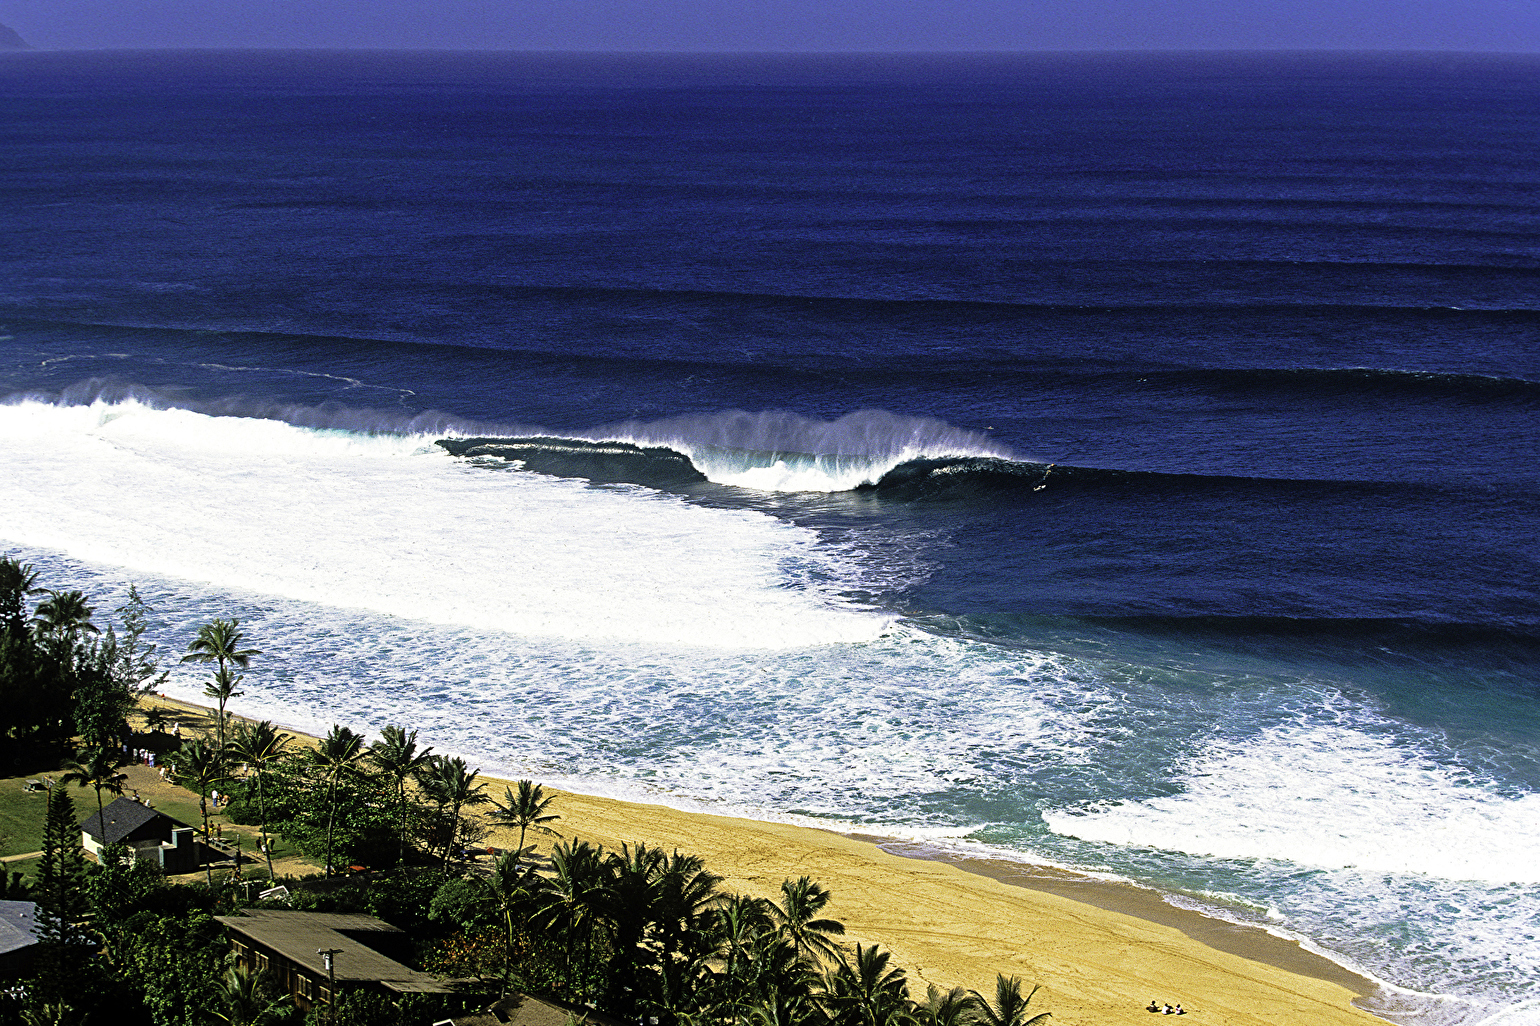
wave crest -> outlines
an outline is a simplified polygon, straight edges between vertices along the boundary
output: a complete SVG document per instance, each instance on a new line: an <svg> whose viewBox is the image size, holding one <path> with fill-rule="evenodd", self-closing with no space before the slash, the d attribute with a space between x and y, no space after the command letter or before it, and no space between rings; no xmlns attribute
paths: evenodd
<svg viewBox="0 0 1540 1026"><path fill-rule="evenodd" d="M756 413L734 410L707 416L671 418L650 423L630 422L583 433L588 440L626 442L644 449L669 449L686 457L705 479L715 483L779 492L840 492L877 484L893 469L916 460L984 457L1011 460L1011 451L979 432L954 426L933 418L911 417L870 409L851 413L832 421L820 421L777 409Z"/></svg>

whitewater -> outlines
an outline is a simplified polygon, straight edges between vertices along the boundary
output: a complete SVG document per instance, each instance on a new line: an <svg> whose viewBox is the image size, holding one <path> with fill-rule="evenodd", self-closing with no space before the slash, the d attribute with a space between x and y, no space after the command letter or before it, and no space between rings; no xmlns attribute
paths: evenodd
<svg viewBox="0 0 1540 1026"><path fill-rule="evenodd" d="M1427 1021L1467 1021L1498 1012L1540 966L1540 947L1515 941L1515 925L1540 926L1533 852L1540 839L1540 801L1476 770L1443 739L1387 718L1362 696L1301 681L1248 692L1246 676L1153 679L1148 667L972 638L851 598L892 568L860 549L750 508L717 508L637 485L604 485L528 472L518 461L453 457L428 434L365 433L156 407L133 400L73 405L23 399L0 406L0 459L10 483L0 494L0 538L54 584L85 587L106 609L132 581L160 608L159 639L173 652L204 618L236 614L267 654L240 708L302 730L323 731L338 720L369 731L402 722L487 769L592 792L919 840L930 846L1064 865L1131 880L1159 879L1177 902L1303 939L1362 973L1423 984L1381 994L1383 1008L1416 1007ZM680 440L689 429L672 424L630 437L711 452L723 436ZM1406 923L1407 904L1433 901L1457 914ZM179 670L169 693L196 701L197 674ZM1502 1022L1532 1021L1511 1008Z"/></svg>

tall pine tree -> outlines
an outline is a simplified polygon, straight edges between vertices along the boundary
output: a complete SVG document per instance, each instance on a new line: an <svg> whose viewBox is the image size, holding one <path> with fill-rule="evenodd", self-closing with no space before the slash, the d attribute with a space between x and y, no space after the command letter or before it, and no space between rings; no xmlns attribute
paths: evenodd
<svg viewBox="0 0 1540 1026"><path fill-rule="evenodd" d="M37 904L36 922L40 943L34 997L48 1003L73 998L80 982L80 971L91 958L92 946L83 925L90 910L85 881L85 862L73 799L64 785L55 783L49 790L44 828L44 852L35 880L34 899Z"/></svg>

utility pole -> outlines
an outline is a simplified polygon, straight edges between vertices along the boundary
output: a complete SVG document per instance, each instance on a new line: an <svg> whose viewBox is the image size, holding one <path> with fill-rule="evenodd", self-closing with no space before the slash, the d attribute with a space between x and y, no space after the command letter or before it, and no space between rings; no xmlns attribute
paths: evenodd
<svg viewBox="0 0 1540 1026"><path fill-rule="evenodd" d="M318 949L317 953L323 957L324 966L328 973L329 979L329 993L327 1019L328 1023L334 1025L336 1021L336 1006L337 994L335 984L335 956L343 949Z"/></svg>

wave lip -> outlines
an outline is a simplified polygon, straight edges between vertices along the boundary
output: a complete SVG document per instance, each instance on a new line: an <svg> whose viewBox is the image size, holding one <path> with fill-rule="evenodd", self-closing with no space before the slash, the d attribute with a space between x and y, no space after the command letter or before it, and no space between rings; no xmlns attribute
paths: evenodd
<svg viewBox="0 0 1540 1026"><path fill-rule="evenodd" d="M932 466L968 461L1009 464L1010 452L980 433L927 418L906 417L878 410L864 410L830 421L818 421L783 411L752 413L733 411L711 416L676 418L648 423L632 422L565 437L538 435L506 437L473 436L441 438L437 444L457 456L490 456L518 462L529 470L605 483L633 483L666 490L706 482L770 492L841 492L879 486L895 469L919 462Z"/></svg>
<svg viewBox="0 0 1540 1026"><path fill-rule="evenodd" d="M629 422L586 434L591 440L628 442L641 447L663 447L685 455L705 478L715 483L775 492L841 492L874 485L893 469L913 460L970 457L1012 458L1009 450L980 433L930 418L907 417L879 410L860 410L831 421L816 420L785 411L774 410L757 413L730 411L710 416L673 418L649 423Z"/></svg>

